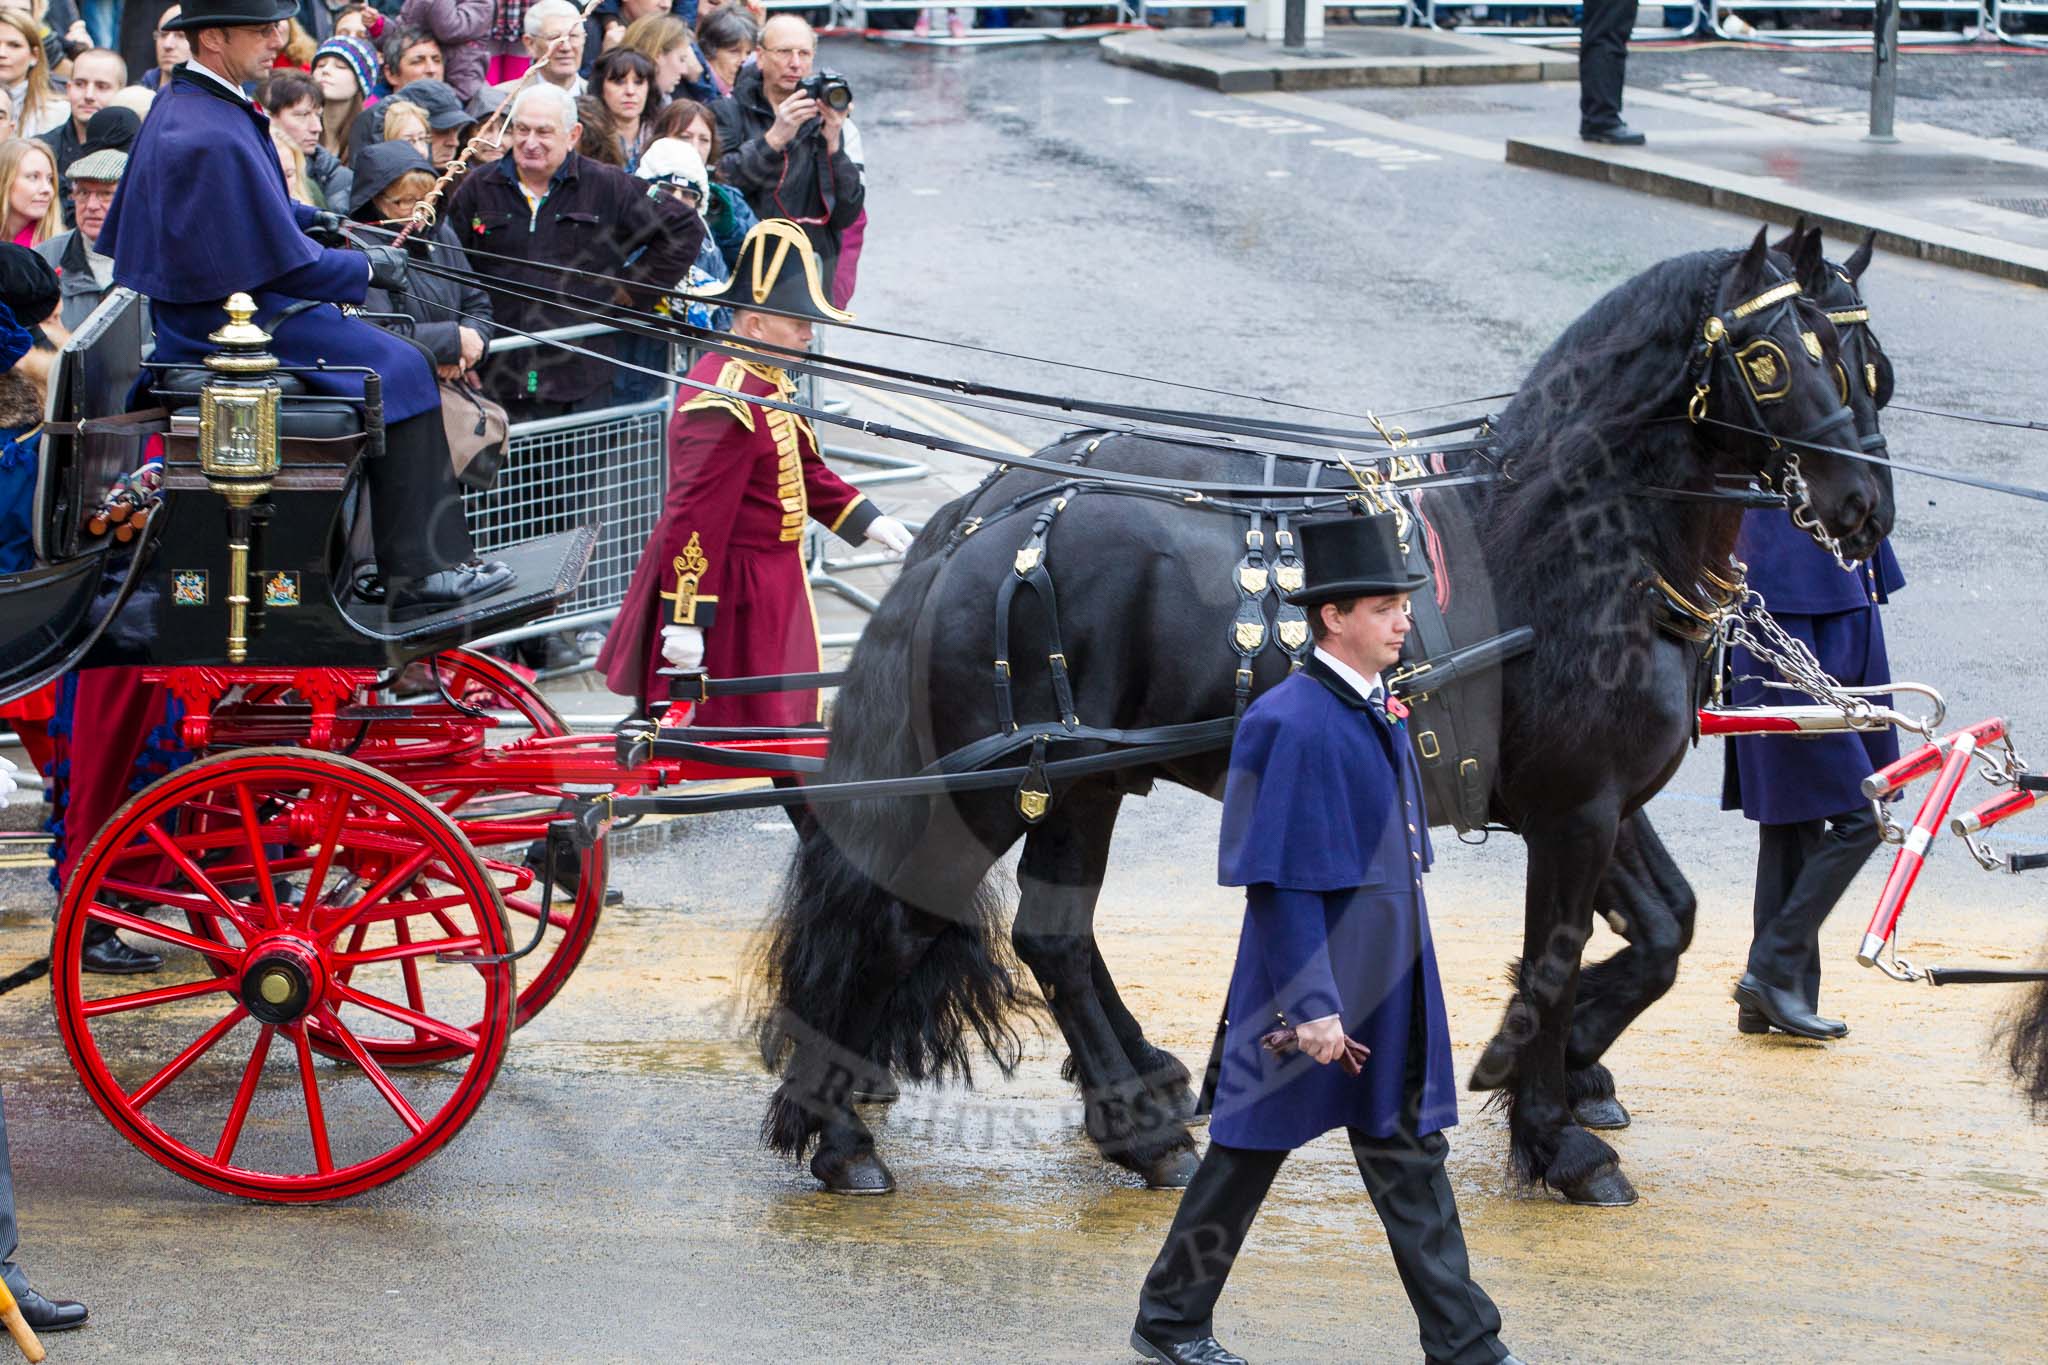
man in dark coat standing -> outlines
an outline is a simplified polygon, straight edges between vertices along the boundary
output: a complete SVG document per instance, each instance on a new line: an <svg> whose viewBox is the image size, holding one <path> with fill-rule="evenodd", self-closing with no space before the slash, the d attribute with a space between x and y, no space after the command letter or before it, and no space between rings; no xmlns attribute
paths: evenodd
<svg viewBox="0 0 2048 1365"><path fill-rule="evenodd" d="M1398 660L1408 630L1407 595L1430 580L1405 568L1392 515L1310 521L1299 528L1307 580L1288 600L1307 608L1317 645L1309 664L1252 703L1234 739L1222 817L1219 881L1246 888L1247 908L1228 997L1223 1052L1207 1151L1145 1283L1130 1344L1146 1358L1178 1365L1243 1365L1214 1336L1213 1311L1238 1251L1288 1151L1334 1128L1344 1128L1419 1324L1426 1360L1445 1365L1487 1365L1515 1359L1499 1341L1499 1312L1473 1279L1444 1163L1448 1145L1441 1132L1457 1121L1447 1022L1422 889L1431 854L1419 774L1398 702L1389 701L1379 674Z"/></svg>
<svg viewBox="0 0 2048 1365"><path fill-rule="evenodd" d="M1859 733L1838 732L1794 739L1772 736L1730 738L1726 752L1723 807L1740 810L1758 824L1759 848L1753 907L1754 933L1745 972L1735 991L1738 1029L1744 1033L1782 1032L1822 1040L1847 1036L1846 1023L1818 1015L1820 972L1819 935L1822 923L1881 841L1875 810L1861 790L1862 779L1900 756L1896 733L1889 728ZM1879 608L1905 581L1887 540L1870 560L1849 573L1780 510L1747 513L1737 546L1750 586L1760 593L1777 623L1811 650L1822 668L1845 686L1879 685L1891 680ZM1780 681L1774 669L1739 647L1731 652L1734 706L1780 704L1799 696L1763 686L1763 680Z"/></svg>
<svg viewBox="0 0 2048 1365"><path fill-rule="evenodd" d="M281 364L359 366L381 374L387 453L366 465L379 567L388 585L387 610L393 620L408 620L499 591L513 581L506 565L476 561L452 472L432 363L415 344L341 313L335 304L361 304L370 285L402 289L407 278L405 253L382 245L355 251L321 247L305 231L341 221L290 201L266 116L242 90L268 72L283 43L281 21L298 12L292 0L191 0L171 23L190 36L193 59L176 69L145 120L97 244L114 261L113 280L151 299L157 361L199 363L215 349L207 336L226 323L225 299L235 292L251 293ZM314 392L360 398L361 373L301 374L296 377Z"/></svg>

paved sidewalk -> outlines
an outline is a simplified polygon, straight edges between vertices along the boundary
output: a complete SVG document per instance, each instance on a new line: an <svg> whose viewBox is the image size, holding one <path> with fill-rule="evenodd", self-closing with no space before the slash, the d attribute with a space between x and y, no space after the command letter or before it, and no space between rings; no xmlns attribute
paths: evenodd
<svg viewBox="0 0 2048 1365"><path fill-rule="evenodd" d="M1101 41L1103 59L1227 93L1318 90L1343 87L1454 85L1576 80L1577 62L1573 55L1491 39L1408 28L1336 25L1302 55L1289 55L1280 44L1249 37L1240 29L1187 28L1114 34Z"/></svg>
<svg viewBox="0 0 2048 1365"><path fill-rule="evenodd" d="M1502 148L1506 160L1788 224L1802 214L1843 238L1877 230L1880 249L2048 287L2048 153L1921 124L1901 123L1895 144L1871 143L1859 125L1814 123L1663 92L1630 89L1626 117L1650 137L1647 147L1621 148L1582 142L1577 136L1577 84L1551 82L1468 90L1458 97L1414 91L1346 91L1318 97L1317 104L1342 103L1385 122L1391 136L1454 144L1452 150Z"/></svg>

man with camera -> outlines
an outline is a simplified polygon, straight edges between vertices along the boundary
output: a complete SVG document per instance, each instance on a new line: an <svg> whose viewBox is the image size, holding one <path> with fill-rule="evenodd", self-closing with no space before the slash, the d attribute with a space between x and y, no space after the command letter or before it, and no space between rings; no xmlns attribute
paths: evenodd
<svg viewBox="0 0 2048 1365"><path fill-rule="evenodd" d="M801 225L820 259L824 281L835 279L842 234L861 214L865 193L858 164L848 155L843 136L853 96L844 78L833 71L812 72L818 38L810 25L795 15L776 14L762 28L754 66L741 69L730 97L713 105L721 146L727 149L719 161L719 177L742 191L759 219L786 218Z"/></svg>

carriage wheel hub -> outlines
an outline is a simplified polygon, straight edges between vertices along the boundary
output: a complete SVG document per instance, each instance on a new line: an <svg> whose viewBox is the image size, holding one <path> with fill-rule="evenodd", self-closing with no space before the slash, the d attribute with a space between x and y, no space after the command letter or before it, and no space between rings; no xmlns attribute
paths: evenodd
<svg viewBox="0 0 2048 1365"><path fill-rule="evenodd" d="M262 945L249 958L243 972L240 996L249 1013L266 1024L288 1024L303 1018L319 1000L322 973L318 957L310 947L292 940L278 940Z"/></svg>

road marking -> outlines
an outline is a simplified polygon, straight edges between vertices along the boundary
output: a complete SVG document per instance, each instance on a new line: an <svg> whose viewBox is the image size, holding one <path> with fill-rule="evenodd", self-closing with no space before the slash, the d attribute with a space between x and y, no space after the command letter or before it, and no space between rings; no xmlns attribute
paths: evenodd
<svg viewBox="0 0 2048 1365"><path fill-rule="evenodd" d="M1335 139L1315 139L1312 145L1360 159L1375 161L1386 171L1404 170L1417 161L1434 161L1442 159L1435 154L1367 137L1352 137Z"/></svg>
<svg viewBox="0 0 2048 1365"><path fill-rule="evenodd" d="M920 187L911 189L911 195L919 197L931 197L938 196L941 192L939 189L930 187Z"/></svg>
<svg viewBox="0 0 2048 1365"><path fill-rule="evenodd" d="M1821 125L1849 124L1862 121L1865 114L1831 105L1810 105L1796 97L1781 95L1744 86L1720 83L1710 76L1699 73L1686 73L1680 79L1662 83L1661 89L1670 96L1763 112L1775 117ZM1779 68L1788 74L1804 74L1806 67Z"/></svg>
<svg viewBox="0 0 2048 1365"><path fill-rule="evenodd" d="M1348 106L1291 93L1275 92L1240 95L1234 98L1304 118L1321 120L1355 132L1370 134L1396 143L1428 148L1434 151L1497 163L1505 160L1505 140L1486 140L1393 119Z"/></svg>
<svg viewBox="0 0 2048 1365"><path fill-rule="evenodd" d="M1112 96L1103 97L1105 103L1114 106L1128 105L1134 103L1134 99L1130 97Z"/></svg>
<svg viewBox="0 0 2048 1365"><path fill-rule="evenodd" d="M870 390L863 396L897 415L919 424L934 434L1012 455L1029 455L1030 448L942 403L916 395L895 394Z"/></svg>
<svg viewBox="0 0 2048 1365"><path fill-rule="evenodd" d="M1266 115L1231 107L1190 110L1191 116L1245 129L1264 132L1270 135L1283 135L1326 131L1320 124L1282 115Z"/></svg>

